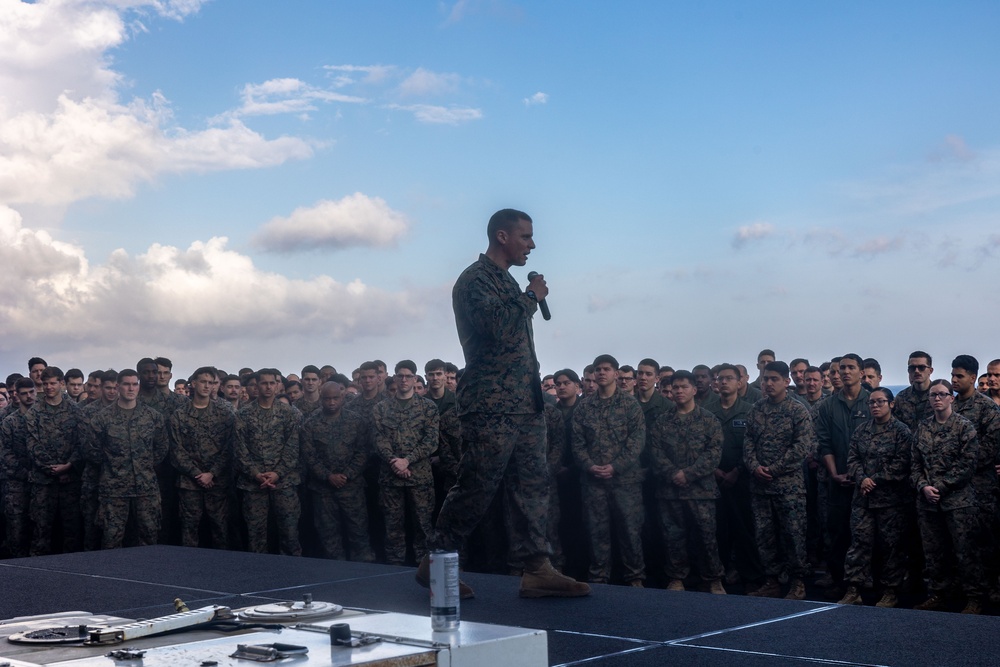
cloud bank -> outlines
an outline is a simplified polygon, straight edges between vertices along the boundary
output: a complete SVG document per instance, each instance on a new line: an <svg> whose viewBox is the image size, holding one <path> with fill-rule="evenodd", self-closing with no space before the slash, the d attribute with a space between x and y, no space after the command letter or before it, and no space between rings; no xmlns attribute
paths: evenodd
<svg viewBox="0 0 1000 667"><path fill-rule="evenodd" d="M385 201L377 197L369 197L361 193L356 193L336 201L323 200L310 207L300 207L287 217L276 217L263 225L253 239L255 246L274 252L288 252L319 249L344 249L352 247L382 247L394 245L410 226L404 215L390 208Z"/></svg>
<svg viewBox="0 0 1000 667"><path fill-rule="evenodd" d="M257 341L282 338L290 329L313 331L331 341L346 341L361 337L387 335L395 331L400 314L419 317L425 309L421 297L406 293L391 293L369 287L359 280L339 281L325 275L301 281L258 269L250 257L228 248L224 236L195 242L185 249L153 243L144 253L134 256L116 249L103 265L92 266L81 247L55 241L47 233L24 228L19 213L3 206L0 210L0 261L18 280L0 282L0 338L10 342L32 331L31 342L38 347L88 341L97 332L123 342L154 341L161 345L191 345L200 340Z"/></svg>

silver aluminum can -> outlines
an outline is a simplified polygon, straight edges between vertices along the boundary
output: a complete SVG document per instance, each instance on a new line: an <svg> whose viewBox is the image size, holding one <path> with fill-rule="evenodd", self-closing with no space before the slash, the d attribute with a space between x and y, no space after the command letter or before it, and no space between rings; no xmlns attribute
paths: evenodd
<svg viewBox="0 0 1000 667"><path fill-rule="evenodd" d="M430 610L432 631L452 631L458 629L460 620L459 574L459 557L457 552L451 551L434 551L429 554L430 574Z"/></svg>

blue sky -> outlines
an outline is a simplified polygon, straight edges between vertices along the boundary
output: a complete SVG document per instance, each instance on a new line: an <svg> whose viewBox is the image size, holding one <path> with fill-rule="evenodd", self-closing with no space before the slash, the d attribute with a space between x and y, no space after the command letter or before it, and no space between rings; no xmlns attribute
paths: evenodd
<svg viewBox="0 0 1000 667"><path fill-rule="evenodd" d="M888 380L902 383L907 352L919 347L933 353L940 374L957 353L998 358L991 286L996 283L1000 200L1000 6L990 2L768 3L520 3L491 0L428 3L256 2L181 0L70 0L30 3L0 0L0 258L14 275L1 289L0 352L9 373L35 353L65 367L125 366L148 354L172 356L179 375L207 362L226 367L276 365L289 372L307 363L331 363L347 371L370 357L461 360L450 309L450 287L458 273L485 248L485 221L498 207L519 207L534 216L537 248L517 279L536 269L549 279L553 320L535 324L542 370L581 366L606 351L628 364L648 355L679 368L724 361L751 363L762 347L817 361L852 351L881 359Z"/></svg>

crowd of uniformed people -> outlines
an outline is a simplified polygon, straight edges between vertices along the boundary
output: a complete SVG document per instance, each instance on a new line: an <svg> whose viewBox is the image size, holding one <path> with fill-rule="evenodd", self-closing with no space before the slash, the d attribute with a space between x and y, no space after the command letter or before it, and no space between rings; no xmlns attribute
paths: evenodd
<svg viewBox="0 0 1000 667"><path fill-rule="evenodd" d="M997 474L1000 451L1000 360L991 361L981 376L977 359L963 354L953 360L946 379L935 379L930 354L915 350L907 360L909 385L897 395L881 385L880 363L851 353L814 366L800 358L785 364L768 349L758 354L756 381L741 364L676 370L647 357L633 367L601 354L580 373L566 368L541 379L546 416L550 475L548 531L554 565L589 582L801 599L820 596L846 604L903 605L977 613L998 601ZM298 375L267 368L230 374L207 365L176 381L167 358L143 358L132 370L64 371L34 356L23 375L13 372L0 387L0 467L5 557L163 543L401 564L420 562L438 509L458 476L463 447L456 396L461 369L437 358L425 364L366 362L346 377L331 366L305 366ZM493 506L460 553L468 570L518 574L523 564L508 556L504 494L498 493Z"/></svg>

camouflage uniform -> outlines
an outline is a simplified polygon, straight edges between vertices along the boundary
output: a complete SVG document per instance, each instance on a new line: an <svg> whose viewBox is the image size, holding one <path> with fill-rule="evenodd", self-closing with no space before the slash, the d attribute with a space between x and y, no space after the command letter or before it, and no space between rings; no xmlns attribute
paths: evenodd
<svg viewBox="0 0 1000 667"><path fill-rule="evenodd" d="M210 529L213 548L227 549L230 511L229 504L233 451L236 435L236 417L229 407L210 401L206 408L197 408L191 401L176 410L168 420L168 431L170 438L170 461L178 473L176 485L178 489L182 546L199 547L199 535L202 517L206 516ZM207 472L213 475L212 488L205 488L198 484L194 477Z"/></svg>
<svg viewBox="0 0 1000 667"><path fill-rule="evenodd" d="M552 553L552 560L558 567L563 561L563 554L562 545L559 533L560 525L560 499L557 474L564 466L564 457L567 445L567 437L563 414L557 406L546 403L544 410L546 421L546 433L548 445L548 462L550 475L549 492L548 537Z"/></svg>
<svg viewBox="0 0 1000 667"><path fill-rule="evenodd" d="M313 412L319 410L321 406L319 400L315 401L310 401L304 396L294 403L294 405L302 414L304 418L309 416Z"/></svg>
<svg viewBox="0 0 1000 667"><path fill-rule="evenodd" d="M442 479L442 487L445 493L452 487L457 479L459 464L462 452L461 428L457 406L457 398L454 392L445 388L443 396L438 400L429 395L425 396L437 406L439 414L439 442L437 450L439 468Z"/></svg>
<svg viewBox="0 0 1000 667"><path fill-rule="evenodd" d="M905 424L912 432L916 432L918 424L924 419L932 414L928 396L929 390L917 390L910 386L899 392L894 398L893 416Z"/></svg>
<svg viewBox="0 0 1000 667"><path fill-rule="evenodd" d="M428 547L457 550L486 512L502 479L507 499L511 558L517 560L550 555L547 532L549 472L539 368L534 348L531 319L539 304L523 292L512 276L484 254L462 273L453 289L453 307L466 364L458 389L458 404L464 450L459 469L459 479L446 498Z"/></svg>
<svg viewBox="0 0 1000 667"><path fill-rule="evenodd" d="M27 433L27 450L31 463L28 479L31 485L31 499L30 516L34 526L29 552L32 556L50 554L53 548L52 539L53 524L58 516L61 520L64 553L79 550L81 541L80 478L80 433L86 422L80 408L74 401L63 399L57 406L50 405L43 400L38 400L24 416ZM48 467L65 463L73 464L69 471L57 478L49 472Z"/></svg>
<svg viewBox="0 0 1000 667"><path fill-rule="evenodd" d="M997 551L997 536L1000 532L1000 527L997 520L997 478L995 465L1000 454L1000 408L987 396L975 391L971 398L963 400L956 397L953 404L953 410L971 421L976 428L979 445L976 471L971 482L974 487L980 525L980 552L979 559L986 567L989 581L996 582L1000 567L1000 555Z"/></svg>
<svg viewBox="0 0 1000 667"><path fill-rule="evenodd" d="M917 503L904 509L905 515L905 524L903 540L904 550L908 555L908 580L915 584L924 578L924 562L923 543L918 523ZM929 404L928 390L915 390L910 386L900 391L894 399L893 416L903 422L915 435L919 422L933 413Z"/></svg>
<svg viewBox="0 0 1000 667"><path fill-rule="evenodd" d="M83 464L83 469L81 473L80 504L83 521L83 550L90 551L100 549L101 541L101 532L98 525L100 464L85 458ZM93 420L97 413L112 404L105 404L100 398L93 401L89 401L81 408L86 424L85 428L89 429L91 434L93 429Z"/></svg>
<svg viewBox="0 0 1000 667"><path fill-rule="evenodd" d="M941 595L957 584L961 586L969 598L980 598L984 592L984 570L978 558L978 536L979 524L973 478L976 469L979 446L975 426L964 417L954 413L941 425L933 415L921 421L916 432L912 456L911 480L918 493L917 503L918 521L923 544L929 590ZM928 502L923 492L925 486L933 486L941 493L938 504Z"/></svg>
<svg viewBox="0 0 1000 667"><path fill-rule="evenodd" d="M817 450L810 452L811 460L816 465L813 468L808 457L803 466L805 477L807 500L807 552L815 556L818 561L830 552L830 542L828 526L828 516L829 474L825 465L821 462L817 444ZM818 417L818 407L828 396L824 395L819 399L808 406L809 413L814 425Z"/></svg>
<svg viewBox="0 0 1000 667"><path fill-rule="evenodd" d="M804 579L808 574L805 545L806 531L806 511L803 461L810 451L815 451L815 440L811 418L805 407L787 395L781 402L775 403L769 399L761 400L752 407L747 417L747 428L744 443L744 462L751 475L759 466L767 467L773 479L768 483L753 476L751 486L756 541L766 577L777 577L782 569L778 558L778 539L793 578Z"/></svg>
<svg viewBox="0 0 1000 667"><path fill-rule="evenodd" d="M719 463L722 451L723 435L718 419L708 409L697 407L685 415L675 410L663 413L654 423L650 437L650 455L653 474L658 480L657 495L664 529L668 556L666 573L670 580L684 580L691 573L690 550L697 553L696 568L702 580L708 582L720 580L724 573L718 550L715 500L719 494L714 478L714 471ZM684 472L686 486L679 486L672 481L677 472ZM689 537L696 543L689 550ZM721 409L721 401L714 404Z"/></svg>
<svg viewBox="0 0 1000 667"><path fill-rule="evenodd" d="M751 478L743 463L744 441L748 414L752 405L738 398L734 405L728 409L722 407L721 402L713 414L719 421L722 430L723 442L718 468L726 473L738 468L740 473L734 486L719 485L720 496L716 504L717 537L720 557L725 567L735 567L744 582L759 582L762 578L762 570L755 539L752 509Z"/></svg>
<svg viewBox="0 0 1000 667"><path fill-rule="evenodd" d="M366 431L366 439L369 451L374 455L373 432L373 411L376 406L387 398L386 392L381 392L371 399L367 399L363 395L359 395L349 402L345 403L344 408L356 413L361 419Z"/></svg>
<svg viewBox="0 0 1000 667"><path fill-rule="evenodd" d="M854 402L848 403L842 390L819 404L812 415L818 448L818 464L826 470L825 456L830 455L834 457L837 474L847 474L847 461L851 435L859 424L871 418L868 402L871 394L862 387ZM834 581L839 585L844 579L844 562L851 543L851 525L852 501L855 491L854 485L844 486L830 478L827 483L827 528L829 535L829 549L827 553L827 563Z"/></svg>
<svg viewBox="0 0 1000 667"><path fill-rule="evenodd" d="M86 449L87 457L100 465L98 522L103 532L101 544L104 549L122 547L129 516L134 516L138 529L139 545L157 544L161 513L160 499L155 468L166 456L169 448L164 419L159 412L141 403L132 409L124 409L116 404L98 412L92 419L92 432L88 433Z"/></svg>
<svg viewBox="0 0 1000 667"><path fill-rule="evenodd" d="M179 501L177 489L177 472L168 459L164 458L156 467L157 481L161 498L161 518L159 543L177 544L180 538ZM158 411L164 418L165 426L173 413L190 402L189 398L163 388L156 388L153 392L146 394L140 393L138 401Z"/></svg>
<svg viewBox="0 0 1000 667"><path fill-rule="evenodd" d="M909 429L898 419L892 418L888 424L881 425L872 420L865 421L855 429L850 441L847 462L847 475L858 487L866 479L870 479L877 484L866 496L857 490L853 499L851 519L851 544L845 559L844 578L849 584L861 588L872 576L872 563L875 553L879 553L882 560L881 581L884 586L895 588L903 584L906 556L902 543L905 521L904 508L913 502L913 494L909 484L911 453L913 437Z"/></svg>
<svg viewBox="0 0 1000 667"><path fill-rule="evenodd" d="M262 408L256 400L239 410L237 418L237 435L234 452L234 466L237 474L236 486L242 492L243 514L248 533L249 550L258 553L268 553L268 513L273 511L277 526L280 552L285 555L301 556L298 528L301 508L297 488L300 483L300 433L301 413L276 399L270 408ZM275 489L261 489L257 475L265 472L278 473Z"/></svg>
<svg viewBox="0 0 1000 667"><path fill-rule="evenodd" d="M415 519L414 552L418 561L427 553L426 540L432 529L432 518L434 507L434 490L430 456L437 447L439 439L439 417L437 408L432 401L415 395L405 400L390 398L377 405L373 412L374 440L376 450L382 461L379 478L380 500L386 527L385 545L386 559L389 564L404 564L406 551L405 520L407 504ZM406 458L411 476L407 478L398 477L391 469L390 460L396 458Z"/></svg>
<svg viewBox="0 0 1000 667"><path fill-rule="evenodd" d="M645 579L645 568L641 537L644 518L642 499L642 484L645 472L639 460L646 441L645 422L641 407L632 395L617 390L608 398L603 398L597 393L579 400L572 422L573 434L572 447L574 458L580 469L584 516L587 526L591 559L588 576L591 582L608 583L611 572L612 537L616 541L624 570L623 577L626 582ZM598 479L589 472L592 465L613 465L614 472L611 479Z"/></svg>
<svg viewBox="0 0 1000 667"><path fill-rule="evenodd" d="M550 489L554 486L559 492L559 523L555 531L559 536L561 559L552 562L565 572L584 573L589 565L588 543L583 515L583 506L580 475L572 456L572 416L583 397L579 397L571 406L557 403L557 407L563 418L564 448L561 460L565 470L550 482ZM549 532L550 536L554 529L550 526ZM553 553L556 547L552 543Z"/></svg>
<svg viewBox="0 0 1000 667"><path fill-rule="evenodd" d="M344 540L346 536L347 552L353 561L374 562L374 556L370 543L367 508L363 472L368 456L365 428L361 416L354 412L343 410L337 415L328 415L322 410L314 411L303 421L301 432L302 455L309 472L307 484L313 501L315 526L325 558L345 559ZM346 484L338 489L329 483L330 474L344 474L347 478Z"/></svg>
<svg viewBox="0 0 1000 667"><path fill-rule="evenodd" d="M31 464L27 449L27 431L24 415L18 410L7 415L0 423L0 461L4 474L2 496L6 526L6 545L10 557L24 557L28 555L30 494L31 489L28 477Z"/></svg>

